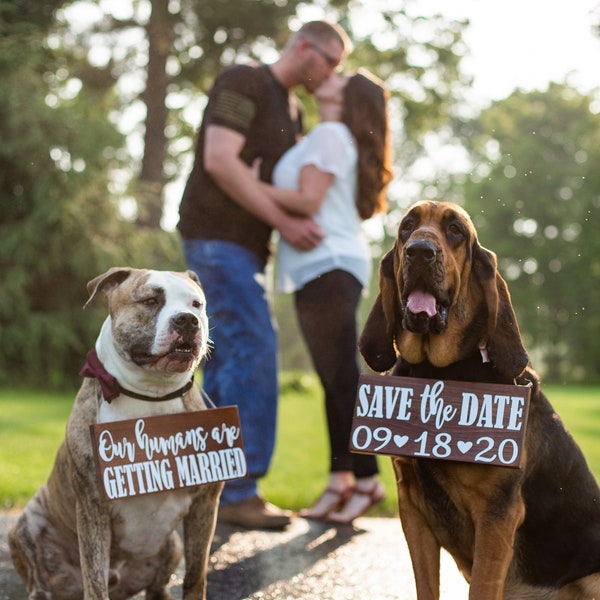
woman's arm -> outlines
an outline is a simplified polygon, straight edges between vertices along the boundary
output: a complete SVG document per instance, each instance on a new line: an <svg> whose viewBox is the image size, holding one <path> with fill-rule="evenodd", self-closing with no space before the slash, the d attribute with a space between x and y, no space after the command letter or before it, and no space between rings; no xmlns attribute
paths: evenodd
<svg viewBox="0 0 600 600"><path fill-rule="evenodd" d="M310 250L320 243L324 235L319 225L311 219L297 217L278 205L266 192L248 167L238 156L245 141L244 136L223 126L211 125L206 130L204 165L206 170L224 192L241 206L274 228L278 229L284 239L298 250Z"/></svg>
<svg viewBox="0 0 600 600"><path fill-rule="evenodd" d="M301 169L298 190L277 187L261 182L261 184L265 191L276 203L280 207L288 212L302 216L312 216L318 211L334 179L334 174L323 171L314 165L308 164Z"/></svg>

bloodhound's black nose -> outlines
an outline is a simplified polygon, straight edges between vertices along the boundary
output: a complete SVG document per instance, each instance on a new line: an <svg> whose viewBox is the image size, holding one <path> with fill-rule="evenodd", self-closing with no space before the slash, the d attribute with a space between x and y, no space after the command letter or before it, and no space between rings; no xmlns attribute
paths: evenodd
<svg viewBox="0 0 600 600"><path fill-rule="evenodd" d="M434 244L427 240L416 240L408 243L405 249L405 254L409 261L413 262L420 261L424 263L430 263L434 261L437 253Z"/></svg>

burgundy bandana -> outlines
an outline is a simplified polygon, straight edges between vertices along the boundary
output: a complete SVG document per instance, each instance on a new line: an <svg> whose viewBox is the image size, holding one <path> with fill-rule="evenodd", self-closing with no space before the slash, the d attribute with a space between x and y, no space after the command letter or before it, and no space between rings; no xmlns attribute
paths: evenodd
<svg viewBox="0 0 600 600"><path fill-rule="evenodd" d="M117 379L107 372L98 357L95 349L91 349L87 355L87 361L79 373L80 376L85 377L95 378L99 381L102 391L105 400L109 403L121 394L121 389Z"/></svg>
<svg viewBox="0 0 600 600"><path fill-rule="evenodd" d="M148 401L160 401L173 399L181 396L185 393L190 390L194 382L193 378L184 386L176 391L164 396L158 397L147 396L122 388L115 377L108 373L99 359L94 348L87 353L87 361L79 373L80 376L85 377L95 378L99 381L105 401L109 403L121 394L137 399Z"/></svg>

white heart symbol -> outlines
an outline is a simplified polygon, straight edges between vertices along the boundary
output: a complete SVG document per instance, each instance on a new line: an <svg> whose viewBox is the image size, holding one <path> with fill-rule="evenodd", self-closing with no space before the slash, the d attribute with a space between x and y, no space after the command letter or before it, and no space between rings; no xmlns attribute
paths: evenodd
<svg viewBox="0 0 600 600"><path fill-rule="evenodd" d="M474 443L470 442L458 441L457 444L459 450L462 454L466 454L472 447Z"/></svg>
<svg viewBox="0 0 600 600"><path fill-rule="evenodd" d="M394 434L393 440L397 447L400 448L404 446L407 442L409 438L405 435L401 436L396 434L395 436Z"/></svg>

